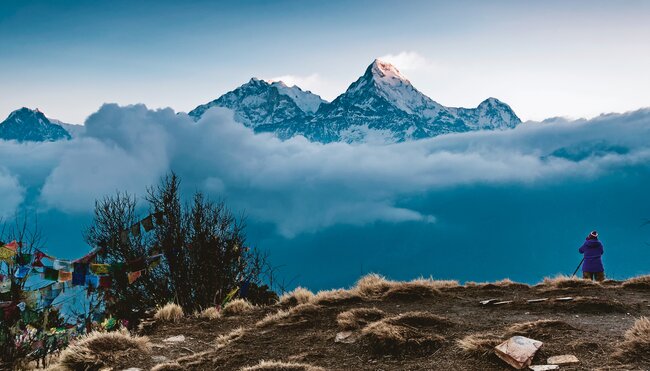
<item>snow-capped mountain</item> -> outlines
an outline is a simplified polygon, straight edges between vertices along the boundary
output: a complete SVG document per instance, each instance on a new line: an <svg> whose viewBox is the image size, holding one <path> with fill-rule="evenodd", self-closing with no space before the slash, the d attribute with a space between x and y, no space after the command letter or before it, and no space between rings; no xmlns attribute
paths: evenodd
<svg viewBox="0 0 650 371"><path fill-rule="evenodd" d="M285 122L294 122L307 121L317 110L320 105L327 102L308 91L304 91L295 86L289 87L280 81L270 83L253 77L249 82L211 102L201 105L190 111L189 115L198 120L210 107L225 107L233 110L235 114L235 119L250 127L255 128L261 125Z"/></svg>
<svg viewBox="0 0 650 371"><path fill-rule="evenodd" d="M393 142L431 137L447 133L487 129L491 130L512 128L522 122L508 105L494 98L489 98L474 108L462 108L446 107L434 101L419 91L391 64L376 59L358 80L351 84L347 90L330 103L323 101L319 97L295 87L288 88L280 82L271 84L255 79L212 102L198 107L189 114L198 119L211 106L221 106L235 110L235 119L260 132L272 132L284 139L297 135L302 135L313 141L322 142L344 141L349 142L378 141ZM318 107L317 111L305 108L306 99L314 103L309 107ZM282 93L282 88L291 89L301 94ZM318 106L315 97L319 100Z"/></svg>
<svg viewBox="0 0 650 371"><path fill-rule="evenodd" d="M11 113L6 120L0 123L0 139L9 140L15 140L20 142L29 141L41 142L48 141L66 140L71 139L70 134L60 125L52 122L41 112L37 109L33 110L24 107Z"/></svg>

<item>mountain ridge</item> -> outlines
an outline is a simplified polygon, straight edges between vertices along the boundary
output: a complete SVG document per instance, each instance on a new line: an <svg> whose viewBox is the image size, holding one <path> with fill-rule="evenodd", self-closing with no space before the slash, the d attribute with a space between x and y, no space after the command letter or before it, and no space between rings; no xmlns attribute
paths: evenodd
<svg viewBox="0 0 650 371"><path fill-rule="evenodd" d="M475 108L445 107L419 91L392 64L376 59L366 69L363 75L350 85L346 91L330 102L323 101L319 96L294 86L303 94L295 98L283 92L276 86L287 86L281 82L268 83L254 78L247 83L206 104L197 107L189 113L197 121L207 109L217 106L233 109L236 120L258 132L270 132L285 140L299 134L312 141L325 143L338 141L353 142L367 142L371 137L387 143L426 138L448 133L482 130L496 130L509 129L519 125L521 121L506 103L491 97L482 102ZM297 99L317 99L321 100L317 110L307 111L298 104Z"/></svg>
<svg viewBox="0 0 650 371"><path fill-rule="evenodd" d="M19 142L42 142L64 140L72 139L70 133L57 121L53 122L37 109L29 109L26 106L12 112L4 121L0 123L0 139L9 140L15 140Z"/></svg>

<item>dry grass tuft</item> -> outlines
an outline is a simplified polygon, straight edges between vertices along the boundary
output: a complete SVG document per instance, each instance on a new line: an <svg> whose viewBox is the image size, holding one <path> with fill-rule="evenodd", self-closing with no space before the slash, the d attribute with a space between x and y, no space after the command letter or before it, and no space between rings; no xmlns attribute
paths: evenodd
<svg viewBox="0 0 650 371"><path fill-rule="evenodd" d="M459 281L455 280L437 280L431 277L427 278L418 278L407 283L415 285L425 286L440 290L460 287Z"/></svg>
<svg viewBox="0 0 650 371"><path fill-rule="evenodd" d="M416 300L424 298L437 296L441 293L435 286L427 283L405 282L397 282L392 284L390 288L382 296L383 299L409 300Z"/></svg>
<svg viewBox="0 0 650 371"><path fill-rule="evenodd" d="M491 354L497 345L502 342L502 337L490 332L485 333L477 333L468 335L463 338L456 341L456 344L463 352L476 355L483 356Z"/></svg>
<svg viewBox="0 0 650 371"><path fill-rule="evenodd" d="M409 312L402 315L386 318L368 325L362 330L362 334L369 342L374 351L378 353L391 353L396 354L416 352L424 352L429 351L438 347L446 340L442 333L454 324L443 317L438 316L425 312Z"/></svg>
<svg viewBox="0 0 650 371"><path fill-rule="evenodd" d="M558 275L552 278L547 277L539 284L543 286L547 286L553 288L573 288L596 287L601 287L601 284L595 281L583 279L576 276Z"/></svg>
<svg viewBox="0 0 650 371"><path fill-rule="evenodd" d="M219 309L215 307L209 307L198 313L198 317L210 320L215 320L221 318L221 313Z"/></svg>
<svg viewBox="0 0 650 371"><path fill-rule="evenodd" d="M332 290L319 291L314 297L312 301L314 304L327 305L333 305L348 304L359 303L363 300L356 290L334 289Z"/></svg>
<svg viewBox="0 0 650 371"><path fill-rule="evenodd" d="M340 329L345 330L354 330L365 327L368 323L374 322L383 318L385 314L382 310L375 308L356 308L340 313L337 317L337 323Z"/></svg>
<svg viewBox="0 0 650 371"><path fill-rule="evenodd" d="M262 360L257 365L246 367L241 368L240 371L254 371L261 370L286 371L325 371L325 369L323 368L302 363L287 362L271 361L266 361Z"/></svg>
<svg viewBox="0 0 650 371"><path fill-rule="evenodd" d="M151 369L151 371L181 371L186 370L179 363L175 362L168 362L166 363L158 364Z"/></svg>
<svg viewBox="0 0 650 371"><path fill-rule="evenodd" d="M365 298L374 299L379 297L389 290L392 285L392 283L380 275L372 273L365 276L358 280L353 290L355 290L361 297Z"/></svg>
<svg viewBox="0 0 650 371"><path fill-rule="evenodd" d="M132 336L125 329L124 331L108 332L93 332L87 335L82 336L76 340L62 352L55 369L60 370L97 370L109 366L113 367L120 361L128 363L129 358L137 357L151 352L151 345L147 337Z"/></svg>
<svg viewBox="0 0 650 371"><path fill-rule="evenodd" d="M223 308L220 315L227 316L232 316L241 315L252 311L254 307L247 300L243 299L236 299L227 303Z"/></svg>
<svg viewBox="0 0 650 371"><path fill-rule="evenodd" d="M635 277L625 280L622 284L623 288L642 289L650 289L650 275L644 275L642 276Z"/></svg>
<svg viewBox="0 0 650 371"><path fill-rule="evenodd" d="M174 303L169 303L164 306L158 309L154 315L154 319L158 321L173 322L178 322L184 317L184 313L182 308L178 305Z"/></svg>
<svg viewBox="0 0 650 371"><path fill-rule="evenodd" d="M304 321L309 318L316 318L321 312L322 307L311 303L307 303L296 306L287 310L279 310L278 312L269 314L255 324L256 327L265 327L279 323L296 322Z"/></svg>
<svg viewBox="0 0 650 371"><path fill-rule="evenodd" d="M577 329L564 321L543 319L541 320L519 323L513 324L506 329L506 337L509 337L517 335L544 340L548 340L558 336L563 336L572 331L576 331Z"/></svg>
<svg viewBox="0 0 650 371"><path fill-rule="evenodd" d="M247 330L243 327L240 327L235 329L224 335L217 336L216 343L217 349L220 349L226 346L232 342L237 340L244 336Z"/></svg>
<svg viewBox="0 0 650 371"><path fill-rule="evenodd" d="M646 317L642 317L635 321L633 326L625 332L625 340L617 346L617 349L613 355L617 359L626 362L642 363L646 365L650 365L650 320Z"/></svg>
<svg viewBox="0 0 650 371"><path fill-rule="evenodd" d="M283 306L296 306L296 305L308 303L314 298L314 294L309 290L301 287L296 287L293 291L285 293L280 297L279 303Z"/></svg>

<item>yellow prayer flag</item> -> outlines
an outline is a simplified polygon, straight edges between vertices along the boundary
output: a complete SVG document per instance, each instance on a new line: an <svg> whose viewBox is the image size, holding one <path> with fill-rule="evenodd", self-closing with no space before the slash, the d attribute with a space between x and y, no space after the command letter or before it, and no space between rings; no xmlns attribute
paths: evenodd
<svg viewBox="0 0 650 371"><path fill-rule="evenodd" d="M59 272L58 281L60 282L64 282L71 281L72 279L72 272L69 272L61 270Z"/></svg>
<svg viewBox="0 0 650 371"><path fill-rule="evenodd" d="M129 272L128 275L128 280L129 284L131 284L133 283L141 276L142 272L143 271L138 271L134 272Z"/></svg>
<svg viewBox="0 0 650 371"><path fill-rule="evenodd" d="M90 264L90 271L97 275L109 274L110 266L109 264Z"/></svg>
<svg viewBox="0 0 650 371"><path fill-rule="evenodd" d="M16 251L5 247L3 246L4 247L0 247L0 260L5 261L10 261L16 253Z"/></svg>

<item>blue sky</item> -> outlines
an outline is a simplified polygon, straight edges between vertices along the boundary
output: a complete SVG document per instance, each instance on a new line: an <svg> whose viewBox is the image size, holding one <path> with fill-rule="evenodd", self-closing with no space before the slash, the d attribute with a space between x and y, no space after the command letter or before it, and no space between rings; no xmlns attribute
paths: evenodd
<svg viewBox="0 0 650 371"><path fill-rule="evenodd" d="M622 112L650 105L650 46L650 3L639 1L612 2L598 1L558 1L528 2L514 1L396 2L382 1L240 1L228 3L211 1L178 2L162 1L9 1L0 2L0 118L20 106L38 107L50 117L80 124L106 101L123 104L144 103L151 107L168 107L185 112L245 82L252 76L268 79L281 78L332 100L357 78L375 57L385 57L395 63L417 88L442 104L453 106L475 106L490 95L509 103L522 119L541 119L552 116L591 117L603 112Z"/></svg>

